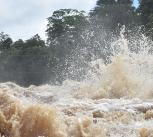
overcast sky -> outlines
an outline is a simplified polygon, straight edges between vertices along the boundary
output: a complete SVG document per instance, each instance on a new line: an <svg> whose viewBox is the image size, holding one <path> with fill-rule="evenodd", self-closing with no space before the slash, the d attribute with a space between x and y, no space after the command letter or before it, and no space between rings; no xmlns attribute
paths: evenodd
<svg viewBox="0 0 153 137"><path fill-rule="evenodd" d="M53 11L59 9L67 8L71 8L80 10L84 10L87 12L91 10L95 5L97 0L0 0L0 32L3 31L8 34L15 40L21 38L25 40L38 33L44 40L45 38L45 32L47 20L45 19L50 16L51 16ZM135 0L135 5L137 5L137 0Z"/></svg>

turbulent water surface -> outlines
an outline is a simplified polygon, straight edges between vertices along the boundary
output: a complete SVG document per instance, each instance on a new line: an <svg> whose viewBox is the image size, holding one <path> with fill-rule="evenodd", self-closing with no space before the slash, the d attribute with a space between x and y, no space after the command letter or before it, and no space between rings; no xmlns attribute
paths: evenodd
<svg viewBox="0 0 153 137"><path fill-rule="evenodd" d="M152 42L142 35L140 38L132 42L125 39L121 32L121 37L116 41L112 43L113 55L111 58L111 63L105 65L101 59L96 60L90 63L91 68L88 73L87 79L81 82L66 80L62 86L45 85L39 86L31 86L28 88L23 88L11 82L0 84L0 130L1 136L10 137L152 137L153 135L153 60L153 56L151 53ZM137 52L132 52L130 48L129 49L131 43L134 48L135 45L140 47Z"/></svg>

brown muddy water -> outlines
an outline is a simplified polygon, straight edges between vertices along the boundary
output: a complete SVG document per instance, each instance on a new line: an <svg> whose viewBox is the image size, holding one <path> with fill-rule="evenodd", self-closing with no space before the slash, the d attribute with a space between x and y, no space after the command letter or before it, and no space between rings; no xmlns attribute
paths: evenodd
<svg viewBox="0 0 153 137"><path fill-rule="evenodd" d="M112 56L111 63L106 65L101 59L96 60L90 63L92 69L88 72L89 74L88 79L79 82L68 80L64 81L62 86L47 85L37 86L31 86L27 88L24 88L10 82L0 84L0 135L6 137L153 137L153 62L153 55L148 53L153 43L143 36L136 42L141 47L139 52L135 53L130 51L128 47L130 43L121 33L121 38L112 43L112 47L118 47L120 50L114 50L114 56Z"/></svg>

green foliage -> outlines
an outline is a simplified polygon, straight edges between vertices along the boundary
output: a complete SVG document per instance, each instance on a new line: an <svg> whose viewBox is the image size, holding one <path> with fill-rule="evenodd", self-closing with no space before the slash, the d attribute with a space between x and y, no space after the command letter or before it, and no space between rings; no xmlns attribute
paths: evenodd
<svg viewBox="0 0 153 137"><path fill-rule="evenodd" d="M140 5L138 9L138 12L140 15L142 23L145 27L146 29L146 34L152 36L153 39L153 0L140 0Z"/></svg>
<svg viewBox="0 0 153 137"><path fill-rule="evenodd" d="M72 9L59 9L61 10L54 11L52 16L48 18L47 31L46 29L47 35L47 42L50 47L54 52L55 53L55 57L58 61L58 65L56 69L56 72L61 78L69 66L69 63L68 63L71 57L72 56L73 56L77 48L81 48L80 45L82 46L82 33L85 29L86 27L89 23L88 19L86 16L84 11L80 11Z"/></svg>
<svg viewBox="0 0 153 137"><path fill-rule="evenodd" d="M74 35L86 25L87 21L86 17L85 16L83 11L81 11L70 9L59 9L61 10L54 11L52 16L48 18L47 30L46 30L48 38L48 42L51 43L56 44L54 43L59 42L59 39L66 36L70 38L74 37Z"/></svg>
<svg viewBox="0 0 153 137"><path fill-rule="evenodd" d="M6 50L10 48L12 43L13 43L12 39L6 34L3 33L5 32L1 32L0 35L0 49L1 51Z"/></svg>
<svg viewBox="0 0 153 137"><path fill-rule="evenodd" d="M31 38L25 41L21 39L14 42L12 40L8 35L2 32L0 34L0 82L12 81L24 86L28 86L32 84L39 85L44 83L49 82L63 81L70 74L72 78L79 80L81 79L81 75L84 75L88 66L87 62L99 58L103 58L106 64L109 62L109 56L111 56L111 51L110 47L112 34L113 35L119 34L120 28L123 24L124 25L131 28L140 24L142 24L145 26L147 34L153 36L153 0L140 0L140 7L136 10L133 6L133 0L98 0L96 5L94 9L90 12L89 16L85 14L85 12L72 9L61 9L53 12L52 16L48 18L47 31L46 29L47 38L47 42L41 39L39 35L37 34ZM139 17L142 17L140 22ZM126 32L127 37L129 32Z"/></svg>
<svg viewBox="0 0 153 137"><path fill-rule="evenodd" d="M100 24L102 24L104 28L107 28L112 30L116 29L119 25L121 26L123 25L128 26L132 26L136 23L137 19L136 13L135 12L135 8L132 6L133 2L132 0L98 0L95 9L91 11L90 15L93 17L97 17L96 18Z"/></svg>
<svg viewBox="0 0 153 137"><path fill-rule="evenodd" d="M51 80L51 76L54 77L53 67L55 66L56 60L55 60L53 52L49 47L45 46L45 42L38 36L40 35L35 35L35 36L25 41L21 40L21 39L13 43L10 48L4 51L0 54L0 80L1 82L12 81L24 86L28 86L32 84L37 85L48 82Z"/></svg>
<svg viewBox="0 0 153 137"><path fill-rule="evenodd" d="M44 47L45 46L45 42L42 40L41 39L39 35L37 34L30 39L26 41L25 48L34 47Z"/></svg>

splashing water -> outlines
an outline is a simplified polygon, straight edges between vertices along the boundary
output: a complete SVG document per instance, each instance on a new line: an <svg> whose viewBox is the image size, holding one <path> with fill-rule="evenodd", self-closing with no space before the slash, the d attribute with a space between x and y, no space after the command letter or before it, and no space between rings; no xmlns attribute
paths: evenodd
<svg viewBox="0 0 153 137"><path fill-rule="evenodd" d="M111 48L112 54L110 64L105 64L102 59L98 59L89 63L89 67L86 79L80 82L69 80L64 81L62 86L53 86L49 85L35 86L31 86L28 88L23 88L11 82L0 84L0 130L1 136L10 137L123 137L147 137L152 136L153 132L153 83L153 59L152 50L153 42L141 34L137 36L126 39L124 34L125 32L123 28L118 39L111 43Z"/></svg>

